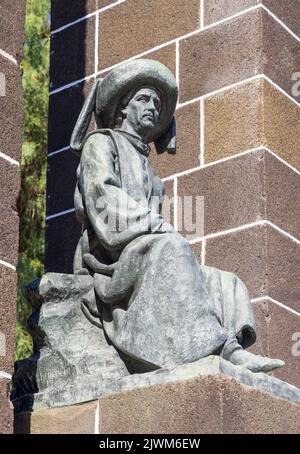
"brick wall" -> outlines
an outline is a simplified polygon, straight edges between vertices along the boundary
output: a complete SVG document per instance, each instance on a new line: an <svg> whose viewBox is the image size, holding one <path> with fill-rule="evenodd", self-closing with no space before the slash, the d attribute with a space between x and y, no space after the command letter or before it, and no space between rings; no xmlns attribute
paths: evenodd
<svg viewBox="0 0 300 454"><path fill-rule="evenodd" d="M16 291L17 280L16 271L18 252L19 222L16 205L20 182L19 163L21 154L23 101L20 61L22 54L25 18L25 0L1 0L0 5L0 192L0 207L1 211L0 226L0 286L1 290L0 297L0 433L8 433L12 431L12 409L9 399L10 378L15 360Z"/></svg>
<svg viewBox="0 0 300 454"><path fill-rule="evenodd" d="M300 71L300 0L290 0L288 9L281 0L165 0L81 1L65 0L62 7L59 0L52 1L51 93L50 98L46 268L50 271L72 272L72 260L80 229L74 215L73 194L78 160L69 150L70 135L87 93L95 78L124 60L143 56L159 60L170 68L176 76L180 91L177 111L178 141L178 155L151 156L151 162L157 174L166 180L167 193L176 195L203 195L205 207L204 235L192 242L200 262L234 272L240 276L249 288L258 322L258 340L253 350L262 354L281 357L288 365L275 375L300 387L299 357L292 355L293 334L300 331L299 197L300 98L293 88L292 74Z"/></svg>

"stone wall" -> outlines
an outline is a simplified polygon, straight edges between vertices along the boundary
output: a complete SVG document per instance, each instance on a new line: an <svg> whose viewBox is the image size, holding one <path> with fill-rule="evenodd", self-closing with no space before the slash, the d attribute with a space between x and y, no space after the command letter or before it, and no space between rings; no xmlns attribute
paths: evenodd
<svg viewBox="0 0 300 454"><path fill-rule="evenodd" d="M22 133L23 98L20 64L23 48L26 0L1 0L0 5L0 188L1 192L0 199L1 216L0 221L0 285L1 289L0 300L0 433L8 433L12 431L12 409L9 399L10 377L12 373L15 359L16 292L17 279L16 268L18 253L19 222L17 210L17 199L20 185L19 164L21 155Z"/></svg>
<svg viewBox="0 0 300 454"><path fill-rule="evenodd" d="M300 71L300 1L290 0L288 9L281 0L202 0L142 0L96 1L52 0L51 91L50 97L46 267L49 271L72 272L72 261L80 227L74 216L73 195L78 160L69 150L70 136L85 97L95 78L125 59L141 57L158 59L172 70L176 76L180 91L177 113L178 141L178 155L151 156L151 162L159 176L165 179L168 195L204 195L205 213L205 234L192 242L201 264L214 266L239 274L249 289L258 321L258 339L254 351L284 359L288 365L274 375L300 387L300 364L295 345L295 333L300 332L299 198L300 140L300 98L294 88L293 74Z"/></svg>

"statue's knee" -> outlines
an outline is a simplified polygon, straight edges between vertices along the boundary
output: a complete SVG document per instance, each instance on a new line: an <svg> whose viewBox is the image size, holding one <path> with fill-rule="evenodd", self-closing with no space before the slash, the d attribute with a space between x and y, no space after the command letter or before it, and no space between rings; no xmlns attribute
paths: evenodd
<svg viewBox="0 0 300 454"><path fill-rule="evenodd" d="M176 233L172 233L170 234L166 234L162 239L162 244L167 245L170 247L175 249L176 250L186 248L190 248L190 246L187 240L182 236Z"/></svg>

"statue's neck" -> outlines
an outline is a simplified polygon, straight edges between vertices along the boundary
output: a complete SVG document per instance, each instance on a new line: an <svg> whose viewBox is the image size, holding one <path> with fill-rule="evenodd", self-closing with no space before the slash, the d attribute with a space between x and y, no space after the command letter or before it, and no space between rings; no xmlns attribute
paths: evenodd
<svg viewBox="0 0 300 454"><path fill-rule="evenodd" d="M115 128L114 131L115 131L122 134L130 143L132 145L136 148L136 150L147 157L149 156L150 150L150 146L146 143L144 143L141 139L135 132L133 133L129 132L124 129L120 128Z"/></svg>
<svg viewBox="0 0 300 454"><path fill-rule="evenodd" d="M128 123L126 119L125 119L119 129L135 137L141 141L143 143L147 145L147 139L133 128L133 126L129 123Z"/></svg>

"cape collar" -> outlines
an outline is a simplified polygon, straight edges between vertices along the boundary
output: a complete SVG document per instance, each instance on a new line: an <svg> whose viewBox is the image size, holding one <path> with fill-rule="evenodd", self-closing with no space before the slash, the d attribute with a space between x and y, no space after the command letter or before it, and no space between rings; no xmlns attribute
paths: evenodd
<svg viewBox="0 0 300 454"><path fill-rule="evenodd" d="M145 156L148 157L151 149L150 146L142 142L142 140L137 136L121 129L119 128L115 128L114 131L115 131L124 135L124 136L137 150L139 152Z"/></svg>

